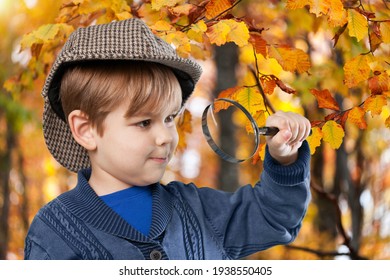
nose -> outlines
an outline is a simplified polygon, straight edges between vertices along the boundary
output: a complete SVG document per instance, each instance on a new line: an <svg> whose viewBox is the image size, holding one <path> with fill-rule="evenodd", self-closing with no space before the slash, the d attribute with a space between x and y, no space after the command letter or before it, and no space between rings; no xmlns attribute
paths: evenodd
<svg viewBox="0 0 390 280"><path fill-rule="evenodd" d="M175 128L169 127L168 127L165 125L161 125L161 126L156 132L156 143L158 146L162 146L171 143L174 139L174 134L177 133Z"/></svg>

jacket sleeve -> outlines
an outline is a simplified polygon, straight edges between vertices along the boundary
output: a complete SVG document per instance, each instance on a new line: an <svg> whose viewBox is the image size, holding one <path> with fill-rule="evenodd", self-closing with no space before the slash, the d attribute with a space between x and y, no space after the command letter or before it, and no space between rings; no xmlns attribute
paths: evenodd
<svg viewBox="0 0 390 280"><path fill-rule="evenodd" d="M235 193L228 193L205 188L199 188L199 197L206 218L228 256L233 259L238 259L278 244L287 244L293 241L297 235L308 206L310 199L310 151L306 141L299 150L299 156L296 162L288 166L283 166L274 161L267 150L262 174L259 182L253 187L249 185L239 188Z"/></svg>

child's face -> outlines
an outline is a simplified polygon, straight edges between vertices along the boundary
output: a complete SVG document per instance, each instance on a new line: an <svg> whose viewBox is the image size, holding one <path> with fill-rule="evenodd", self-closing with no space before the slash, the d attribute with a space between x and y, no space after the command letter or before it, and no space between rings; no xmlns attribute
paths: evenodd
<svg viewBox="0 0 390 280"><path fill-rule="evenodd" d="M115 191L136 185L141 186L147 185L158 182L161 179L178 143L178 135L174 119L182 104L177 104L169 104L159 113L149 112L126 118L125 115L128 108L123 105L115 110L108 114L104 122L104 134L99 136L97 132L95 134L97 148L90 155L92 167L92 172L91 179L97 184L104 187L108 192Z"/></svg>

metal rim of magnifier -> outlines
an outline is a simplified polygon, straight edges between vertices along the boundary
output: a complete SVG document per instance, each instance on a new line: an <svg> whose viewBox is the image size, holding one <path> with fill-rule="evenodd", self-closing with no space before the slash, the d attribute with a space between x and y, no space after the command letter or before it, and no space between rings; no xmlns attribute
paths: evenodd
<svg viewBox="0 0 390 280"><path fill-rule="evenodd" d="M212 103L207 106L203 112L202 117L202 130L207 142L214 152L220 156L223 160L233 163L239 163L253 157L258 149L259 145L259 129L255 121L249 112L242 105L235 101L230 99L223 98L219 98ZM232 104L242 111L246 116L249 120L254 132L255 142L255 146L251 154L248 158L244 159L238 159L225 152L220 148L217 145L211 135L208 126L207 119L207 115L209 111L214 116L213 112L214 108L214 104L218 101L222 101L227 102Z"/></svg>

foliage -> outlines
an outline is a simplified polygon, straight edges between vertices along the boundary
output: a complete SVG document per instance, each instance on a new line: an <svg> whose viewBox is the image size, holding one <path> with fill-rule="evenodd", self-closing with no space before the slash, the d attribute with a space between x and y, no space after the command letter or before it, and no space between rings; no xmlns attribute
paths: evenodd
<svg viewBox="0 0 390 280"><path fill-rule="evenodd" d="M355 165L347 172L352 176L348 179L362 188L357 200L369 185L373 194L376 190L384 193L389 183L382 178L381 187L373 181L380 179L369 174L364 177L364 167L359 153L367 153L365 164L379 166L377 155L385 151L389 140L376 138L369 132L381 130L388 134L390 120L388 102L390 95L389 61L390 27L390 10L385 1L341 0L289 0L285 1L205 0L152 0L136 1L114 0L69 0L57 1L58 9L53 9L48 1L39 0L35 8L28 9L21 0L19 10L36 19L32 25L20 23L20 53L28 52L32 55L24 69L15 69L16 74L4 81L4 97L0 95L0 107L10 114L14 111L25 122L32 122L30 112L40 112L40 103L35 100L29 110L21 111L29 98L28 94L36 96L55 56L71 32L79 27L136 17L142 18L157 35L175 47L179 55L205 61L212 60L216 46L234 42L239 49L238 85L220 92L219 97L227 97L237 101L247 108L261 127L265 122L265 117L277 110L290 110L304 113L312 122L312 133L308 140L313 155L326 157L328 161L345 149L357 150L348 165ZM180 143L179 148L183 154L190 143L189 133L196 134L196 117L187 109L179 122ZM45 186L51 185L56 176L56 184L63 185L69 176L61 173L47 154L44 161L46 179L40 178ZM313 174L313 178L321 185L318 190L335 195L336 184ZM366 151L360 143L370 137L379 143L374 152ZM307 218L314 224L314 212L321 210L318 205L311 205ZM315 231L313 224L303 228L302 238L311 240L307 233ZM349 243L348 234L345 234L343 243L358 254L360 250ZM252 162L257 165L264 155L264 144ZM196 94L205 95L207 85L201 81ZM324 174L333 175L338 172L329 167L324 167ZM209 174L216 169L211 159L206 168ZM384 204L384 199L373 197L375 207ZM352 223L344 213L340 213L340 219ZM56 194L48 194L43 200L47 200ZM38 14L38 8L43 9L43 14ZM376 258L383 257L379 254L371 257ZM201 183L205 178L198 178Z"/></svg>

